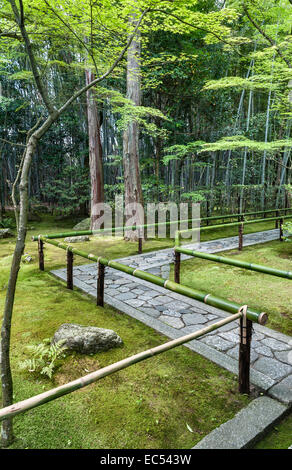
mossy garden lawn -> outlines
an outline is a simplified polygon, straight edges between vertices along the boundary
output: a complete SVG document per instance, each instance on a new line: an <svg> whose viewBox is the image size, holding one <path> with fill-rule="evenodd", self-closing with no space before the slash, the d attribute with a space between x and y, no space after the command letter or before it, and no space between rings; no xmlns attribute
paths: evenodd
<svg viewBox="0 0 292 470"><path fill-rule="evenodd" d="M237 393L237 380L235 376L182 346L117 373L85 388L14 418L16 440L12 447L21 448L190 448L213 429L234 416L236 412L248 403L250 399ZM39 272L37 260L37 244L30 241L30 231L26 251L35 258L31 264L22 264L17 286L13 319L11 355L14 381L14 400L19 401L69 381L143 350L164 343L167 339L143 324L107 306L103 308L97 307L93 301L79 291L69 292L63 284L56 280L47 272ZM40 343L44 338L51 337L57 328L64 322L69 322L114 329L125 342L122 347L91 356L70 355L60 361L52 380L19 369L19 362L30 357L27 345ZM137 245L121 241L105 239L84 244L83 248L111 258L136 253ZM0 313L3 309L14 239L0 241ZM47 271L64 266L65 260L64 252L54 247L45 247L45 266ZM32 233L47 232L51 227L44 223ZM64 230L64 225L60 224L52 229ZM84 263L83 259L75 259L79 263ZM163 243L155 241L148 244ZM170 244L169 240L163 244Z"/></svg>

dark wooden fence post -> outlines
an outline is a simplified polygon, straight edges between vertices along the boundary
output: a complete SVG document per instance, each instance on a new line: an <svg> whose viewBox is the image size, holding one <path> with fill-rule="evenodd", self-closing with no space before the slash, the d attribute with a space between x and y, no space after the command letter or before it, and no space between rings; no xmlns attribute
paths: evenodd
<svg viewBox="0 0 292 470"><path fill-rule="evenodd" d="M252 328L252 321L246 318L246 312L247 306L242 307L243 315L240 319L240 333L239 356L239 392L243 394L250 394L250 352L251 348Z"/></svg>
<svg viewBox="0 0 292 470"><path fill-rule="evenodd" d="M68 248L67 250L67 288L71 290L73 290L73 254Z"/></svg>
<svg viewBox="0 0 292 470"><path fill-rule="evenodd" d="M180 269L181 253L175 251L174 260L174 280L176 283L180 283Z"/></svg>
<svg viewBox="0 0 292 470"><path fill-rule="evenodd" d="M138 229L138 254L142 254L142 245L143 241L142 236L141 229Z"/></svg>
<svg viewBox="0 0 292 470"><path fill-rule="evenodd" d="M210 205L209 200L207 200L207 218L208 218L209 217ZM207 219L206 222L207 227L209 224L209 220Z"/></svg>
<svg viewBox="0 0 292 470"><path fill-rule="evenodd" d="M281 218L279 222L279 240L282 241L284 240L283 235L283 218Z"/></svg>
<svg viewBox="0 0 292 470"><path fill-rule="evenodd" d="M44 243L43 242L39 237L38 242L38 246L39 264L39 269L42 271L44 271L44 254L43 247Z"/></svg>
<svg viewBox="0 0 292 470"><path fill-rule="evenodd" d="M238 237L239 235L238 242L238 250L241 251L242 251L243 247L243 226L244 226L243 222L241 222L238 227Z"/></svg>
<svg viewBox="0 0 292 470"><path fill-rule="evenodd" d="M277 219L275 223L275 228L277 229L279 225L279 219ZM279 217L279 211L276 211L276 217Z"/></svg>
<svg viewBox="0 0 292 470"><path fill-rule="evenodd" d="M98 269L97 288L97 305L103 307L104 305L104 282L105 270L105 266L99 262L98 263Z"/></svg>

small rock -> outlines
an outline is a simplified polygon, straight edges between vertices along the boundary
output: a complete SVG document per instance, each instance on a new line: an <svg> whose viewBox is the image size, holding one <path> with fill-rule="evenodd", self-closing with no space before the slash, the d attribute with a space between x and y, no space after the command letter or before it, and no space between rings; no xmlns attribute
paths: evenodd
<svg viewBox="0 0 292 470"><path fill-rule="evenodd" d="M88 235L84 235L82 236L66 237L64 240L65 242L70 243L74 243L90 241L90 239Z"/></svg>
<svg viewBox="0 0 292 470"><path fill-rule="evenodd" d="M87 219L84 219L73 227L73 230L89 230L90 228L90 222L91 222L90 218L85 218Z"/></svg>
<svg viewBox="0 0 292 470"><path fill-rule="evenodd" d="M100 351L105 351L119 346L123 343L122 339L113 330L76 324L64 323L60 327L55 334L52 341L54 343L61 341L64 341L63 345L70 351L76 351L82 354L94 354Z"/></svg>
<svg viewBox="0 0 292 470"><path fill-rule="evenodd" d="M14 237L14 235L12 231L8 228L4 228L6 229L0 229L0 239L12 237Z"/></svg>

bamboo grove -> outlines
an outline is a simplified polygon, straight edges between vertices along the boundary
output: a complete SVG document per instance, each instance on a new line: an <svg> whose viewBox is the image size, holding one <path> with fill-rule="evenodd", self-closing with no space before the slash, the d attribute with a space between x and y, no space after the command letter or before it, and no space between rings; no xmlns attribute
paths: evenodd
<svg viewBox="0 0 292 470"><path fill-rule="evenodd" d="M112 201L115 193L126 193L125 134L133 117L139 124L139 143L135 156L139 177L131 191L141 191L140 200L201 202L207 216L216 208L223 212L228 208L243 211L287 206L287 192L284 185L290 184L291 172L290 140L291 124L290 80L291 32L291 4L287 1L251 2L205 1L177 2L141 2L140 8L153 7L140 29L139 46L140 63L131 67L139 67L139 85L139 99L135 104L126 76L126 68L132 66L125 58L113 75L95 89L93 110L91 95L79 97L48 132L47 138L38 143L33 159L29 184L30 199L35 203L47 203L59 214L88 213L91 199L95 197ZM109 46L115 51L120 47L120 40L127 32L127 17L131 2L121 2L120 9L105 2L97 12L89 0L83 14L74 2L70 4L72 15L62 14L57 2L35 1L29 5L24 2L27 26L35 50L40 71L49 77L51 92L59 102L103 68L110 59ZM21 41L11 18L7 1L3 5L0 30L2 47L1 61L0 168L1 207L11 205L11 190L19 167L27 132L46 111L34 91L30 67ZM97 195L90 192L90 175L93 171L102 176L95 182ZM102 38L101 27L95 18L95 14L101 15L104 26L113 32ZM90 156L90 139L95 139L95 157ZM92 137L90 125L97 127L98 133ZM83 15L83 30L76 20ZM92 170L91 161L98 167Z"/></svg>

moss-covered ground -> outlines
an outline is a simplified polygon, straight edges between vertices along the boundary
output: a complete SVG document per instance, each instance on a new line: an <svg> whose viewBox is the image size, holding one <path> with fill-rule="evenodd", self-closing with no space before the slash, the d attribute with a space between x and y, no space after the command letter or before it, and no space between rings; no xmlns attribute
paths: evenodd
<svg viewBox="0 0 292 470"><path fill-rule="evenodd" d="M213 429L234 416L236 412L249 402L248 398L237 393L237 377L183 347L173 350L119 372L97 383L16 417L14 421L16 440L12 448L190 448ZM73 227L69 222L56 222L47 215L43 222L34 224L35 230L29 231L25 252L35 257L31 264L22 264L17 285L13 320L11 356L15 390L14 395L15 401L24 399L148 348L166 342L166 338L139 322L107 306L103 308L97 307L93 301L78 291L68 291L63 284L51 277L49 270L64 266L65 252L49 245L45 251L46 272L39 273L36 254L38 245L30 241L30 235L62 230ZM114 329L125 341L122 347L92 356L71 355L61 361L52 380L19 369L18 363L29 356L26 345L37 344L45 338L51 337L56 329L64 322L71 322ZM94 239L80 248L112 258L124 256L136 253L137 245L119 240L101 239ZM0 240L0 313L3 309L14 239ZM146 250L171 246L174 242L170 240L146 241ZM76 263L84 263L83 259L76 258Z"/></svg>
<svg viewBox="0 0 292 470"><path fill-rule="evenodd" d="M291 414L276 426L274 426L272 430L258 443L255 446L256 449L288 449L292 444L292 416Z"/></svg>

